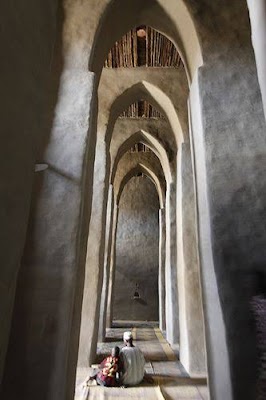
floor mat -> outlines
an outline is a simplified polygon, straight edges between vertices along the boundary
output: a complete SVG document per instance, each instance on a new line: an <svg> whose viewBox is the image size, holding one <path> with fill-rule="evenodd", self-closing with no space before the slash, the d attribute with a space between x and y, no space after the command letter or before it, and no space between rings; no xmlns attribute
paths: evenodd
<svg viewBox="0 0 266 400"><path fill-rule="evenodd" d="M117 399L122 400L137 400L141 399L150 400L164 400L164 398L159 387L140 387L142 386L134 388L111 388L93 387L89 388L88 394L86 399L93 400L113 400Z"/></svg>

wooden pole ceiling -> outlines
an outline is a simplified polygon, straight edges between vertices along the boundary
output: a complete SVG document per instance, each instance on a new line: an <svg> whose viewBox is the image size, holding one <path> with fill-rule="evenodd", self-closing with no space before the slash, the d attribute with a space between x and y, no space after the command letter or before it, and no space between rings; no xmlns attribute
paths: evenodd
<svg viewBox="0 0 266 400"><path fill-rule="evenodd" d="M183 63L177 50L173 43L166 37L159 32L148 26L141 26L131 30L127 33L119 40L118 40L110 50L104 64L104 68L131 68L144 66L149 67L161 67L176 68L183 67Z"/></svg>
<svg viewBox="0 0 266 400"><path fill-rule="evenodd" d="M121 39L116 42L109 52L104 65L105 68L126 68L145 67L178 68L183 68L183 64L178 52L173 43L166 37L151 27L143 25L133 29L124 35ZM134 103L119 116L122 118L164 118L162 114L146 101L142 100Z"/></svg>

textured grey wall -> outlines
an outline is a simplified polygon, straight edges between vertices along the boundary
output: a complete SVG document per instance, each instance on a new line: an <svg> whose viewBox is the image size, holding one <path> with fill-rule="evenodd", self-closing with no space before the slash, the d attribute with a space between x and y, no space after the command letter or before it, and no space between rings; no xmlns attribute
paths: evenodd
<svg viewBox="0 0 266 400"><path fill-rule="evenodd" d="M125 187L120 200L119 211L117 237L116 270L114 290L114 319L131 320L158 320L158 277L159 243L159 227L158 214L159 204L157 191L153 183L146 176L132 178ZM138 301L132 299L134 292L136 282L139 286L139 292L141 297Z"/></svg>
<svg viewBox="0 0 266 400"><path fill-rule="evenodd" d="M40 146L50 129L50 121L53 110L54 96L50 94L52 71L52 62L55 51L56 30L58 25L57 0L29 0L26 5L19 2L2 2L0 6L1 21L0 44L2 56L0 65L1 85L0 114L1 113L0 184L0 224L1 228L0 239L0 346L0 382L2 377L9 335L16 285L16 280L25 241L34 172L34 163L38 161L38 151ZM57 86L56 74L52 83Z"/></svg>
<svg viewBox="0 0 266 400"><path fill-rule="evenodd" d="M1 189L1 210L7 210L0 215L2 231L6 240L0 240L1 265L0 284L1 323L0 334L0 360L4 354L16 282L17 286L3 380L0 398L11 400L16 398L33 399L38 390L40 399L66 399L66 392L73 399L75 368L78 341L79 325L73 318L74 301L80 302L82 291L75 291L73 285L83 278L86 234L90 212L90 191L82 190L81 186L91 187L89 180L93 170L94 152L94 142L90 136L91 152L85 153L89 124L92 132L94 127L90 111L94 75L88 73L87 65L84 72L75 62L74 72L68 61L72 59L63 43L63 25L66 21L61 2L50 0L46 2L31 0L25 7L5 6L1 15L5 16L3 27L5 61L1 75L4 79L3 98L0 109L4 116L1 126L5 133L0 163ZM46 162L50 167L41 173L34 174L34 162ZM89 157L88 167L85 174L83 168L83 159ZM69 135L78 135L74 147ZM68 214L68 223L63 222L62 212ZM83 245L77 243L82 235ZM79 206L84 199L85 208ZM21 266L17 274L22 254Z"/></svg>

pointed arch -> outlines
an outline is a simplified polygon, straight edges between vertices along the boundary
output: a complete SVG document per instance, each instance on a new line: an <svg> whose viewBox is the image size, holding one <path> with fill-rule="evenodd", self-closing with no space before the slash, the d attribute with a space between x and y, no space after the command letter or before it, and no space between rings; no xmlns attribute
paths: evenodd
<svg viewBox="0 0 266 400"><path fill-rule="evenodd" d="M138 164L138 165L126 173L119 186L117 189L116 198L117 196L117 202L118 206L123 190L126 185L130 180L131 179L139 173L143 173L145 175L152 181L156 188L158 195L160 206L160 208L164 208L165 198L164 192L162 189L161 184L157 176L153 170L141 163Z"/></svg>
<svg viewBox="0 0 266 400"><path fill-rule="evenodd" d="M135 144L139 142L143 143L153 151L158 158L164 173L165 178L168 183L172 183L172 176L168 158L165 150L163 146L159 142L156 138L149 133L141 130L136 132L121 145L116 154L113 162L113 166L111 174L111 183L113 183L115 176L118 164L123 155Z"/></svg>
<svg viewBox="0 0 266 400"><path fill-rule="evenodd" d="M109 114L109 120L106 132L106 141L109 142L112 134L115 122L122 111L126 108L131 104L140 99L146 100L151 104L157 108L166 118L173 132L176 139L177 144L181 144L184 140L183 133L180 123L179 119L174 106L170 98L160 89L156 86L146 81L142 81L136 84L135 84L128 88L119 96L115 99L111 106Z"/></svg>
<svg viewBox="0 0 266 400"><path fill-rule="evenodd" d="M117 40L133 27L146 24L157 30L169 38L176 46L184 63L189 81L191 80L195 72L203 63L202 53L200 44L194 22L183 0L174 2L170 0L144 0L129 0L125 2L118 0L112 0L106 7L99 21L92 46L89 62L89 70L100 74L106 56L113 43Z"/></svg>

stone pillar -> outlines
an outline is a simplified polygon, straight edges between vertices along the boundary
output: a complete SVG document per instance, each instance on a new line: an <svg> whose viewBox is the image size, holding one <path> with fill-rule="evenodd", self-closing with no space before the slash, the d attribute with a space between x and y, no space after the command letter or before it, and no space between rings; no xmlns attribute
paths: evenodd
<svg viewBox="0 0 266 400"><path fill-rule="evenodd" d="M248 39L240 46L233 46L225 58L213 59L213 65L207 63L199 69L193 80L190 92L191 121L194 152L194 165L197 202L198 235L206 338L207 360L210 390L210 397L216 399L253 399L256 395L256 366L257 362L255 329L252 323L250 286L255 274L265 270L266 248L265 215L266 181L265 167L266 151L265 120L252 46ZM223 74L216 73L218 68Z"/></svg>
<svg viewBox="0 0 266 400"><path fill-rule="evenodd" d="M106 149L106 142L99 137L97 141L94 172L93 193L92 209L87 249L85 276L83 299L81 321L79 349L78 362L78 367L86 367L91 365L96 355L99 324L100 305L102 289L103 277L104 251L105 247L105 226L106 218L107 196L108 187L106 182L109 171L109 166L107 166Z"/></svg>
<svg viewBox="0 0 266 400"><path fill-rule="evenodd" d="M252 42L255 54L258 77L264 106L264 114L266 117L266 0L247 0L249 11L251 27L252 38Z"/></svg>
<svg viewBox="0 0 266 400"><path fill-rule="evenodd" d="M12 332L12 323L17 283L26 239L32 196L32 191L35 177L34 170L34 165L37 161L40 148L50 135L54 111L54 104L57 100L60 77L60 67L55 71L55 60L62 51L57 42L56 37L60 35L61 26L60 21L60 9L58 0L48 0L44 3L40 0L36 0L25 12L21 12L19 5L15 6L9 2L1 4L1 52L4 56L1 63L1 97L0 101L1 119L0 178L0 224L1 228L0 241L0 383L5 369L5 380L10 371L10 379L17 382L17 397L21 396L21 388L20 383L25 386L25 371L27 367L24 356L20 357L18 349L24 348L25 340L16 338L16 342L13 351L7 350ZM28 314L20 301L21 310L26 314L24 319L21 315L20 333L23 329L23 322ZM7 371L10 356L10 364L14 368ZM4 394L3 398L7 399L8 394Z"/></svg>
<svg viewBox="0 0 266 400"><path fill-rule="evenodd" d="M87 232L90 214L91 175L94 159L93 131L91 129L93 114L90 113L94 97L94 75L78 66L72 66L62 72L60 85L57 89L57 99L51 131L46 143L43 161L48 164L48 169L35 175L27 236L18 279L11 332L3 388L3 398L15 398L19 396L26 398L34 398L37 393L42 393L51 400L66 398L66 394L72 392L74 384L74 375L69 373L75 363L72 358L76 358L77 346L73 344L73 334L79 330L79 325L75 325L73 319L77 280L83 271L85 252L81 244L83 237L87 237ZM93 147L88 150L90 143ZM19 331L19 341L17 336Z"/></svg>
<svg viewBox="0 0 266 400"><path fill-rule="evenodd" d="M191 376L206 376L205 341L201 289L196 230L196 226L194 186L192 170L191 152L189 143L184 143L179 147L178 154L178 165L177 169L178 173L177 188L177 205L178 263L178 284L179 304L180 338L180 361L190 375Z"/></svg>
<svg viewBox="0 0 266 400"><path fill-rule="evenodd" d="M104 265L104 271L102 292L101 301L100 312L99 331L98 339L101 343L105 340L106 328L106 314L108 295L109 290L110 272L110 262L112 238L113 223L114 201L113 186L110 184L109 188L107 210L106 236L105 244Z"/></svg>
<svg viewBox="0 0 266 400"><path fill-rule="evenodd" d="M179 344L179 318L178 305L177 282L177 262L176 227L176 191L175 182L167 185L166 196L166 255L165 278L165 291L166 295L165 299L166 309L166 339L172 344Z"/></svg>
<svg viewBox="0 0 266 400"><path fill-rule="evenodd" d="M195 173L198 202L198 228L200 259L203 293L203 308L208 317L205 321L206 343L208 358L211 397L217 399L250 399L255 398L256 388L256 338L254 326L251 322L250 295L249 287L251 278L257 270L265 271L266 247L265 217L266 179L265 169L266 149L266 128L254 57L250 43L245 43L245 52L233 46L232 61L230 55L224 60L219 60L219 68L224 71L224 76L212 73L217 70L217 65L206 65L200 68L191 88L191 106L195 161Z"/></svg>
<svg viewBox="0 0 266 400"><path fill-rule="evenodd" d="M111 241L110 265L110 276L109 280L108 297L107 303L106 320L106 328L110 328L112 326L113 312L113 290L115 279L116 254L116 236L117 232L118 216L119 209L117 205L115 203L114 210L113 223L113 227Z"/></svg>
<svg viewBox="0 0 266 400"><path fill-rule="evenodd" d="M195 159L194 168L197 195L199 250L203 293L202 294L206 333L206 346L208 365L209 388L211 398L232 400L232 390L231 385L229 357L225 333L225 328L215 272L211 237L210 216L209 204L207 191L205 151L204 145L202 121L201 120L200 96L197 78L195 77L190 90L191 120L191 141L193 145Z"/></svg>
<svg viewBox="0 0 266 400"><path fill-rule="evenodd" d="M159 227L160 231L159 244L159 267L158 282L159 304L159 326L162 331L165 331L166 327L165 314L165 260L166 240L166 236L165 213L165 209L161 208L159 211Z"/></svg>

